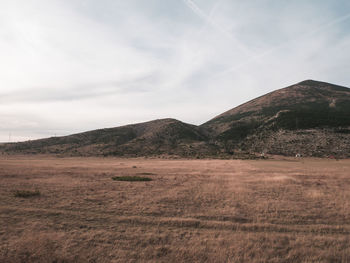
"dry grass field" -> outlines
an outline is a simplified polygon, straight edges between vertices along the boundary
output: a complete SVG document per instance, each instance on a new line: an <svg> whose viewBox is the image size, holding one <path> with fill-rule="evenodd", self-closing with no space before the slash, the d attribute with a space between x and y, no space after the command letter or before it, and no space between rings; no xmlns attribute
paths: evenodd
<svg viewBox="0 0 350 263"><path fill-rule="evenodd" d="M350 160L290 159L258 160L174 160L150 159L82 158L26 157L4 157L0 157L0 262L299 262L350 262ZM127 176L149 177L152 181L118 181L111 178Z"/></svg>

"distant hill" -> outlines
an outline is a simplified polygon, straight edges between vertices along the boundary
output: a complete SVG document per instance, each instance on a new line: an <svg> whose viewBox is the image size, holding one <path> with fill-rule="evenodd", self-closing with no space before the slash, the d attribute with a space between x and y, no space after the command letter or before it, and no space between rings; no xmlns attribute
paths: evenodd
<svg viewBox="0 0 350 263"><path fill-rule="evenodd" d="M102 129L61 137L55 137L18 143L6 144L2 146L2 150L9 153L38 154L59 154L89 156L99 155L108 156L148 156L165 154L169 155L192 156L200 155L204 151L208 151L208 147L206 142L208 138L201 130L201 128L194 125L187 124L174 119L161 119L143 123L128 125L115 128Z"/></svg>
<svg viewBox="0 0 350 263"><path fill-rule="evenodd" d="M350 88L311 80L307 80L291 86L272 92L243 104L226 112L199 126L184 123L174 119L164 119L114 128L96 130L63 137L59 137L16 143L4 144L0 146L0 151L11 154L53 154L91 156L95 155L110 156L140 156L173 155L185 157L241 157L253 154L258 155L263 152L269 154L277 154L293 156L298 153L305 156L316 156L321 157L332 156L345 158L350 156Z"/></svg>

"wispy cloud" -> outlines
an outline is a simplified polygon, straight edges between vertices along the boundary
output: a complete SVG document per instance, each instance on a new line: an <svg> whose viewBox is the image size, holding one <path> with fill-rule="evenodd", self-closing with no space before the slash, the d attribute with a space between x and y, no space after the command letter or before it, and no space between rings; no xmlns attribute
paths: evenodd
<svg viewBox="0 0 350 263"><path fill-rule="evenodd" d="M0 103L5 104L10 104L16 102L46 102L69 101L92 99L114 95L144 93L151 91L153 86L156 84L157 80L151 76L137 78L123 81L92 83L87 83L69 87L62 86L40 87L28 88L0 94Z"/></svg>
<svg viewBox="0 0 350 263"><path fill-rule="evenodd" d="M329 29L334 26L347 20L350 19L350 13L336 19L332 20L327 23L323 24L316 28L308 32L302 34L294 38L283 43L273 47L268 50L261 53L252 57L250 57L245 61L241 63L227 69L213 76L213 78L222 77L223 75L231 73L249 65L263 58L268 56L278 49L282 49L294 43L300 41L304 41L306 37L307 38L311 37L316 34Z"/></svg>

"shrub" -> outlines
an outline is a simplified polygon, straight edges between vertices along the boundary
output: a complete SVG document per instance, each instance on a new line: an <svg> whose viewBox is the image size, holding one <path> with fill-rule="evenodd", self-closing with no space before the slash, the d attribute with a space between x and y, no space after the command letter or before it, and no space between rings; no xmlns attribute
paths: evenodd
<svg viewBox="0 0 350 263"><path fill-rule="evenodd" d="M40 196L41 194L39 190L32 191L30 190L16 190L14 194L15 197L27 198L36 196Z"/></svg>
<svg viewBox="0 0 350 263"><path fill-rule="evenodd" d="M152 179L147 177L133 176L116 176L111 178L114 180L119 181L132 181L130 182L137 181L152 181Z"/></svg>

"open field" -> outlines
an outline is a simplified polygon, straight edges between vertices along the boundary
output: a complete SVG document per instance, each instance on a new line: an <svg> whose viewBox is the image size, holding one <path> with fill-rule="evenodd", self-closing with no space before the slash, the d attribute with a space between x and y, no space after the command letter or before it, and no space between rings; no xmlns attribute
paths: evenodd
<svg viewBox="0 0 350 263"><path fill-rule="evenodd" d="M172 160L150 159L80 158L27 157L4 157L0 157L0 262L218 262L350 262L350 160L287 159L243 161L239 160ZM134 176L151 178L151 181L116 181L112 177Z"/></svg>

